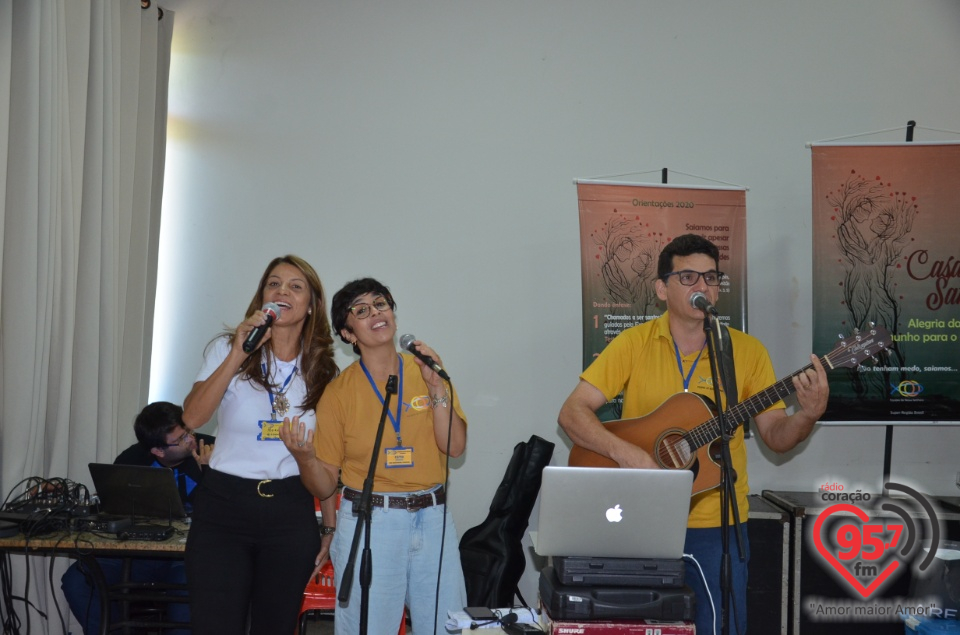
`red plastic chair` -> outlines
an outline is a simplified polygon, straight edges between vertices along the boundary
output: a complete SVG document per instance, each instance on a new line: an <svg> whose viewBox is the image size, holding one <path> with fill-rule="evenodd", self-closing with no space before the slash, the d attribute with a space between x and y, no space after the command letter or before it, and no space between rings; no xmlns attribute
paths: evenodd
<svg viewBox="0 0 960 635"><path fill-rule="evenodd" d="M318 575L311 578L305 589L300 611L299 628L299 635L306 635L306 628L309 617L316 614L323 614L332 615L335 609L337 601L337 592L335 586L334 570L331 562L328 560L321 569ZM405 635L406 631L405 624L405 611L401 617L398 635ZM319 512L319 500L316 500L316 508ZM339 507L339 496L336 505Z"/></svg>

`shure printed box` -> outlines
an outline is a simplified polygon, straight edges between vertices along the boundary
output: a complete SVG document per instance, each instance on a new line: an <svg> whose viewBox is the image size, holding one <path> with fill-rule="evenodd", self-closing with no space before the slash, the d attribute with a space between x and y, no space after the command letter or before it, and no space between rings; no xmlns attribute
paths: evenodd
<svg viewBox="0 0 960 635"><path fill-rule="evenodd" d="M552 621L544 610L543 614L543 623L547 632L553 635L695 635L695 625L691 622L666 622L654 620L580 621Z"/></svg>

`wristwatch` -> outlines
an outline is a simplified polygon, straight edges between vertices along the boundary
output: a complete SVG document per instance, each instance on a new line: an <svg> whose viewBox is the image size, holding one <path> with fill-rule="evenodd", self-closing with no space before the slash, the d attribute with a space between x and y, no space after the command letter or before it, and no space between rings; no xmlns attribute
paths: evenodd
<svg viewBox="0 0 960 635"><path fill-rule="evenodd" d="M321 526L320 531L320 536L325 536L333 534L336 530L336 526Z"/></svg>

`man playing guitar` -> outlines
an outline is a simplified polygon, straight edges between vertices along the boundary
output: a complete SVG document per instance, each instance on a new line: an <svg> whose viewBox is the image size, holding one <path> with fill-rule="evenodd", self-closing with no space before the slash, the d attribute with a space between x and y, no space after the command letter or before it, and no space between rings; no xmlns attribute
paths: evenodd
<svg viewBox="0 0 960 635"><path fill-rule="evenodd" d="M691 296L702 292L712 305L716 303L723 274L719 272L719 250L713 243L698 235L688 234L676 238L660 252L655 290L668 309L660 317L628 329L616 337L580 376L580 381L563 405L557 421L576 445L622 467L657 468L665 465L643 448L622 438L601 423L595 412L623 391L623 418L633 418L652 413L672 395L682 392L698 393L712 400L714 394L704 327L704 311L692 305ZM788 417L782 400L754 415L756 429L766 445L779 454L790 450L807 438L827 405L829 391L825 369L816 355L811 355L812 365L793 376L791 389L795 391L800 408ZM693 495L684 552L694 555L702 568L717 608L716 633L720 632L720 584L721 544L720 491L716 487ZM740 402L776 383L770 356L758 339L730 328L738 398ZM730 633L746 633L746 581L749 552L745 524L742 529L744 555L737 553L731 518L731 559L733 563L730 616ZM735 487L740 518L746 522L748 485L743 429L739 426L730 440L730 453L737 476ZM687 584L695 590L697 602L696 633L713 633L714 621L700 575L688 566Z"/></svg>

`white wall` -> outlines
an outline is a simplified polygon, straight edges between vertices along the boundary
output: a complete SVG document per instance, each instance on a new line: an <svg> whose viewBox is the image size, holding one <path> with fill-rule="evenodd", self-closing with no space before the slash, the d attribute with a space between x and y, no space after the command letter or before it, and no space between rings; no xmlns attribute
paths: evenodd
<svg viewBox="0 0 960 635"><path fill-rule="evenodd" d="M182 401L199 366L203 346L223 325L238 323L268 259L290 251L310 260L332 295L345 281L370 274L389 285L398 300L400 331L415 333L439 351L463 398L470 422L470 448L453 473L453 512L461 532L481 521L514 444L535 433L558 443L554 463L565 463L568 447L555 422L560 405L578 378L581 345L578 216L573 179L668 169L747 186L750 331L767 343L780 376L806 364L811 345L810 157L804 143L897 127L914 118L921 127L960 131L960 2L929 0L671 2L441 1L386 2L167 0L162 5L176 12L160 283L150 398ZM884 444L884 427L823 427L797 452L782 458L750 445L752 489L810 489L828 480L879 485ZM897 428L893 456L894 476L913 479L930 494L955 494L957 428ZM903 140L901 131L862 138L866 141ZM917 141L958 137L918 130ZM522 588L529 599L536 596L530 570ZM706 184L674 174L673 183ZM354 359L341 347L342 366Z"/></svg>

